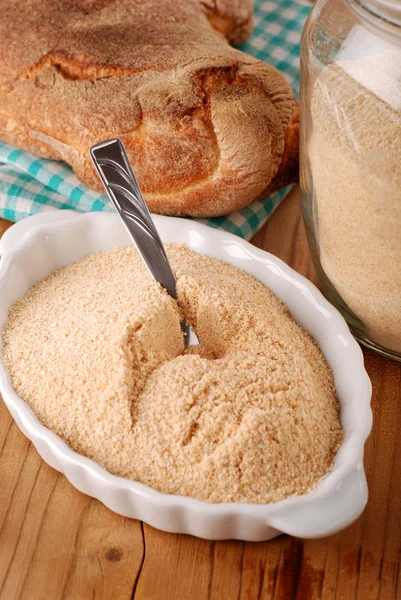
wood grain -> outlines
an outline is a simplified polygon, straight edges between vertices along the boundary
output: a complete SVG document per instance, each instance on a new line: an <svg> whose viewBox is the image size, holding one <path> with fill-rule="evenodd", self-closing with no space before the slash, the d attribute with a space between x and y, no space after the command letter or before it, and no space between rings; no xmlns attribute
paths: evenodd
<svg viewBox="0 0 401 600"><path fill-rule="evenodd" d="M283 536L266 543L214 542L160 532L147 525L115 515L98 502L83 495L71 487L64 477L45 465L29 442L19 431L0 401L0 600L30 599L135 599L158 600L202 599L348 600L401 599L401 439L398 433L401 427L401 365L364 350L367 368L373 383L374 428L366 447L366 466L370 495L368 506L362 517L345 531L322 540L301 540ZM293 191L254 240L255 244L275 254L316 283L316 278L309 256L302 223L298 191ZM0 222L0 233L6 225Z"/></svg>
<svg viewBox="0 0 401 600"><path fill-rule="evenodd" d="M0 236L13 224L3 219L0 219Z"/></svg>

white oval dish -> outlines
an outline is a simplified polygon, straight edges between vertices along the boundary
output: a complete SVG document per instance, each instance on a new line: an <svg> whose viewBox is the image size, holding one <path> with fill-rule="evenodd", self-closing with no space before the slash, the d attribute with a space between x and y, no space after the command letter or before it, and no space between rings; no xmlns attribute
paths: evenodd
<svg viewBox="0 0 401 600"><path fill-rule="evenodd" d="M283 532L305 538L320 537L331 534L347 526L361 514L367 501L367 487L363 464L363 447L371 429L372 415L370 407L371 383L364 368L362 352L341 315L322 295L315 286L280 260L233 235L184 219L154 216L155 223L163 242L183 243L197 252L224 260L247 271L269 287L288 307L294 318L315 338L333 371L341 409L341 421L344 431L344 441L336 456L334 468L313 492L270 504L225 503L217 504L161 493L139 483L110 474L96 463L72 450L55 434L41 424L30 408L13 390L8 372L1 360L1 340L0 345L0 392L11 414L22 431L32 442L45 462L65 475L77 490L96 498L112 510L124 516L140 519L159 529L176 533L185 533L208 539L239 539L249 541L267 540ZM58 211L35 215L11 227L4 235L0 243L0 331L4 326L10 306L25 294L30 287L54 271L96 251L105 251L131 243L117 215L106 213L79 214L72 211Z"/></svg>

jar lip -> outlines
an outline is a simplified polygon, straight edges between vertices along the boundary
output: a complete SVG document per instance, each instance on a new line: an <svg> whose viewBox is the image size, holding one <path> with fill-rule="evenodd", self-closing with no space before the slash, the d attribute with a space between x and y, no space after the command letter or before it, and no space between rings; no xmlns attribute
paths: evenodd
<svg viewBox="0 0 401 600"><path fill-rule="evenodd" d="M353 0L355 7L361 15L362 12L369 13L365 16L376 17L382 20L388 24L393 25L397 27L401 27L401 4L400 0Z"/></svg>

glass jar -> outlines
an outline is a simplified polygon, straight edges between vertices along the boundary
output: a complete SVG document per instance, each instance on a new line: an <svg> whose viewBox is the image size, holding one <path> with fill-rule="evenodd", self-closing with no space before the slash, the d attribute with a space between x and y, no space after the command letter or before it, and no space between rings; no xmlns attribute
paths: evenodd
<svg viewBox="0 0 401 600"><path fill-rule="evenodd" d="M343 314L356 338L364 344L385 355L401 360L401 0L318 0L305 26L301 52L301 183L303 212L311 254L325 295Z"/></svg>

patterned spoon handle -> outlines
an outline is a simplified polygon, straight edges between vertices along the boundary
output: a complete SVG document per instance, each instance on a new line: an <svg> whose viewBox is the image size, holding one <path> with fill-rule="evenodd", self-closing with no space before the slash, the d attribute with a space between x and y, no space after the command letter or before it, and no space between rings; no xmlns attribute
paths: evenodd
<svg viewBox="0 0 401 600"><path fill-rule="evenodd" d="M174 299L177 299L176 282L159 235L155 227L137 181L130 165L124 146L120 139L112 139L97 144L90 149L90 154L95 167L103 183L109 197L121 218L124 225L154 280L160 283Z"/></svg>
<svg viewBox="0 0 401 600"><path fill-rule="evenodd" d="M154 280L162 285L173 299L177 299L176 281L170 265L163 245L152 219L128 159L124 146L120 139L116 138L99 143L90 149L90 154L94 165L103 183L109 197L116 209L124 225ZM185 346L200 344L194 330L184 321L180 324L185 334Z"/></svg>

